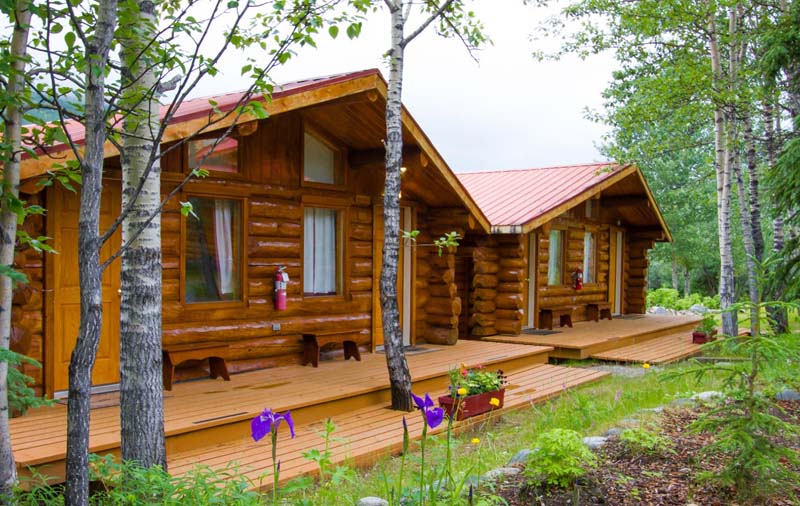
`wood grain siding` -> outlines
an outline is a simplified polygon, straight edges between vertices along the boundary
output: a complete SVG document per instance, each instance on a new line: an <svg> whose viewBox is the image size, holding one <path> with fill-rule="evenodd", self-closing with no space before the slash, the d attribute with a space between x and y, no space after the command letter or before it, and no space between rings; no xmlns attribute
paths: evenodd
<svg viewBox="0 0 800 506"><path fill-rule="evenodd" d="M654 239L638 237L634 234L626 235L625 246L625 275L623 280L625 309L625 313L644 313L646 309L647 271L648 267L647 253L654 245Z"/></svg>

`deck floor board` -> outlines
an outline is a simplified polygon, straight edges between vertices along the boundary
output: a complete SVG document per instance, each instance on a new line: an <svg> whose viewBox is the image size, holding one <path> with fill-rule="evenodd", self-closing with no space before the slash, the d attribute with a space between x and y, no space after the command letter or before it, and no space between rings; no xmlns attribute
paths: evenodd
<svg viewBox="0 0 800 506"><path fill-rule="evenodd" d="M670 363L693 356L701 352L701 345L693 344L691 335L685 332L681 332L660 337L643 343L639 343L601 353L591 355L592 358L606 361L663 364Z"/></svg>

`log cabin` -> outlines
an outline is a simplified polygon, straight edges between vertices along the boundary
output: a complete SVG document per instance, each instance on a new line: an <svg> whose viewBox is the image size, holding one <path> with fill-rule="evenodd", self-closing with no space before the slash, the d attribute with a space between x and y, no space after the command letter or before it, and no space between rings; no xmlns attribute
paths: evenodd
<svg viewBox="0 0 800 506"><path fill-rule="evenodd" d="M548 327L552 324L541 319L553 316L552 309L565 309L574 321L587 320L591 311L607 311L606 316L645 312L646 277L648 264L647 253L657 241L671 241L672 237L639 167L612 163L593 164L520 170L461 173L459 178L491 223L490 235L470 231L456 253L457 290L462 300L469 301L460 315L459 332L461 336L477 338L498 334L519 334L523 329ZM580 271L583 280L581 289L576 289L574 278Z"/></svg>
<svg viewBox="0 0 800 506"><path fill-rule="evenodd" d="M292 82L278 88L264 104L269 118L241 117L231 135L223 140L218 137L234 120L221 114L233 108L242 95L235 93L186 101L167 126L162 149L162 194L167 195L202 159L211 146L219 142L202 166L210 176L190 181L166 207L161 217L163 258L163 346L224 343L230 373L300 363L303 359L303 333L336 330L346 333L362 351L374 351L383 344L377 283L381 264L384 119L387 83L376 69ZM403 109L404 161L400 199L403 230L420 229L416 243L401 243L398 284L404 342L456 343L461 303L455 281L456 255L450 250L439 256L431 241L447 231L489 233L489 222L411 115ZM15 293L13 311L14 349L43 363L42 369L25 368L35 379L37 391L55 397L67 389L67 368L79 321L77 253L78 194L56 184L47 187L35 184L51 169L55 157L60 163L74 157L67 145L52 145L37 158L26 158L22 165L22 198L46 207L47 215L30 217L23 226L32 236L49 236L58 254L41 254L29 249L18 252L14 263L32 282ZM98 391L114 388L119 379L119 261L114 261L103 277L104 324L93 380ZM120 210L120 159L113 145L107 144L100 228L108 227ZM273 281L278 267L288 274L286 310L276 310ZM105 259L121 245L118 233L103 248L101 255ZM178 379L203 374L197 366L177 370ZM70 125L70 135L79 145L83 134L80 126ZM191 202L195 216L182 216L181 202ZM168 148L187 138L177 150Z"/></svg>

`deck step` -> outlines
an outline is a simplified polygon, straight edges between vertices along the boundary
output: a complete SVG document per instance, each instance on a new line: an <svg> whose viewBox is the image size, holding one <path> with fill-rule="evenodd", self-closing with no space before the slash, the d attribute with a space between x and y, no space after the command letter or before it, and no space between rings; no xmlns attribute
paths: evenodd
<svg viewBox="0 0 800 506"><path fill-rule="evenodd" d="M591 355L591 358L607 361L624 362L662 364L673 362L699 354L701 350L701 345L692 343L692 335L687 331L683 331L656 338L651 340Z"/></svg>
<svg viewBox="0 0 800 506"><path fill-rule="evenodd" d="M330 443L331 460L335 464L367 465L375 462L380 456L400 452L403 440L402 417L406 417L412 439L420 439L423 426L419 413L405 413L390 410L386 402L331 417L337 428ZM254 443L246 432L235 441L173 453L169 457L169 469L172 474L185 474L200 464L222 472L234 466L252 482L252 488L269 488L272 483L272 462L268 441ZM509 385L506 391L504 408L486 415L495 417L500 413L523 408L550 398L577 386L599 380L608 374L600 371L538 364L519 369L509 374ZM295 439L289 439L289 432L284 426L279 434L278 457L281 463L281 481L317 472L316 464L305 459L301 452L313 448L324 449L323 421L297 425ZM459 429L484 420L485 416L470 419L464 424L459 424ZM437 433L444 430L444 424L432 432Z"/></svg>

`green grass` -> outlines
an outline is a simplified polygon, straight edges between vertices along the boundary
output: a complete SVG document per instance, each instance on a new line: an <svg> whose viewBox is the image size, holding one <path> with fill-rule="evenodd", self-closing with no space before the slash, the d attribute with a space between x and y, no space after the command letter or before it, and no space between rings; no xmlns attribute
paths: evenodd
<svg viewBox="0 0 800 506"><path fill-rule="evenodd" d="M453 466L456 477L463 474L479 475L488 470L504 466L519 450L530 447L538 434L556 428L575 430L583 435L598 435L640 410L666 404L675 399L697 392L716 389L720 384L710 375L697 382L692 373L697 366L684 363L656 370L651 369L641 378L609 377L597 383L571 390L548 402L491 419L454 439L452 451L454 457ZM382 472L392 475L398 472L399 458L386 458L379 464L360 472L352 482L330 487L318 487L312 490L304 489L303 496L312 504L320 506L354 504L359 497L384 494ZM433 444L429 444L426 460L442 463L445 450L442 436L437 436ZM407 484L417 484L419 452L415 449L406 464ZM667 377L666 373L679 371L690 374ZM480 443L472 444L473 437L480 439ZM296 494L288 504L295 504ZM408 416L420 416L414 412Z"/></svg>

